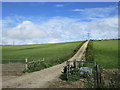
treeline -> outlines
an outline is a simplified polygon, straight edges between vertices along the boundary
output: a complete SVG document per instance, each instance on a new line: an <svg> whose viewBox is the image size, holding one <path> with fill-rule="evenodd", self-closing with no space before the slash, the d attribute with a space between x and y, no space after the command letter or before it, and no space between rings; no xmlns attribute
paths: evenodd
<svg viewBox="0 0 120 90"><path fill-rule="evenodd" d="M97 41L108 40L120 40L120 39L101 39L99 40L91 39L91 41Z"/></svg>

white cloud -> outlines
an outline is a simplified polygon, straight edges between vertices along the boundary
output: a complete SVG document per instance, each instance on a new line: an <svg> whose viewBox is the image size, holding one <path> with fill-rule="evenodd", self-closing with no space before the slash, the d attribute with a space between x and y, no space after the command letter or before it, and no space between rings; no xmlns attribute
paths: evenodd
<svg viewBox="0 0 120 90"><path fill-rule="evenodd" d="M90 35L91 39L106 39L117 38L118 36L118 20L117 15L110 16L110 13L114 11L115 9L116 8L112 8L108 7L109 8L102 8L84 9L76 9L73 11L80 12L84 15L85 18L77 18L59 17L54 17L39 23L31 20L24 20L21 22L17 23L17 25L13 25L12 27L7 27L8 22L15 23L15 21L10 19L10 18L6 20L2 20L4 21L3 30L3 43L6 44L12 44L14 40L15 44L30 44L37 43L35 44L42 43L54 43L70 41L83 40L87 39L87 32L90 32ZM90 21L86 21L89 19L90 19ZM97 16L99 17L101 18L97 18ZM19 22L19 17L18 20ZM41 20L40 18L39 20ZM103 11L104 10L106 11Z"/></svg>
<svg viewBox="0 0 120 90"><path fill-rule="evenodd" d="M57 43L61 42L57 39L54 38L52 39L47 43Z"/></svg>
<svg viewBox="0 0 120 90"><path fill-rule="evenodd" d="M16 38L21 40L25 39L38 38L42 38L46 37L46 32L42 30L41 29L39 26L34 24L30 21L25 21L21 24L20 24L17 26L13 28L11 28L6 32L5 32L8 37L11 38Z"/></svg>
<svg viewBox="0 0 120 90"><path fill-rule="evenodd" d="M65 5L59 5L61 4L57 5L55 6L57 7L63 7Z"/></svg>
<svg viewBox="0 0 120 90"><path fill-rule="evenodd" d="M34 44L33 42L28 42L30 43L26 43L29 45Z"/></svg>
<svg viewBox="0 0 120 90"><path fill-rule="evenodd" d="M94 17L98 17L96 18L101 17L109 17L111 14L114 15L118 13L117 7L106 7L102 8L92 8L78 9L78 8L70 11L79 12L80 14L81 15L85 17L91 18Z"/></svg>
<svg viewBox="0 0 120 90"><path fill-rule="evenodd" d="M2 20L0 20L0 45L2 42Z"/></svg>
<svg viewBox="0 0 120 90"><path fill-rule="evenodd" d="M84 11L83 9L82 9L75 9L71 11L79 12Z"/></svg>

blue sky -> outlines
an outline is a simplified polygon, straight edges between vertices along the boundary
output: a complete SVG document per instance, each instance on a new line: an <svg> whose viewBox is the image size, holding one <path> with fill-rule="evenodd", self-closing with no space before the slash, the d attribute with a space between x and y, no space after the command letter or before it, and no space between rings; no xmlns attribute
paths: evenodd
<svg viewBox="0 0 120 90"><path fill-rule="evenodd" d="M107 38L109 39L113 38L117 38L118 34L117 29L117 20L118 12L117 8L118 3L112 2L33 2L5 2L1 4L3 5L2 6L3 36L3 44L11 44L15 41L15 44L30 44L49 43L53 43L64 42L85 40L89 38L87 38L87 33L90 32L90 38L93 39L103 39Z"/></svg>
<svg viewBox="0 0 120 90"><path fill-rule="evenodd" d="M92 3L88 2L90 3L85 2L87 3L82 2L78 3L79 2L70 3L72 2L68 2L64 3L66 2L61 3L56 2L52 3L54 2L45 3L35 2L34 3L28 2L24 3L26 2L21 3L23 2L14 3L10 2L12 3L3 3L3 17L15 15L26 16L26 17L33 16L49 17L60 16L72 17L76 17L77 16L76 13L72 12L71 10L77 9L77 8L81 9L90 8L98 8L103 7L101 8L108 7L117 6L117 3L114 3L110 2L112 3L108 2L110 3L105 2L101 3L103 2L95 2L97 3L90 2Z"/></svg>

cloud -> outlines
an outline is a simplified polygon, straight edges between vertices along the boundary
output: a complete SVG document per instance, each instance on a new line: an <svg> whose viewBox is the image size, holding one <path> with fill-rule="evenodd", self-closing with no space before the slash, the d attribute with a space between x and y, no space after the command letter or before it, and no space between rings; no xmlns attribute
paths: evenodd
<svg viewBox="0 0 120 90"><path fill-rule="evenodd" d="M6 32L8 33L6 33L9 38L16 38L17 36L17 39L24 40L25 39L38 38L42 38L46 37L46 32L42 30L41 29L39 26L34 24L30 21L23 21L22 23L17 26L13 28L11 28Z"/></svg>
<svg viewBox="0 0 120 90"><path fill-rule="evenodd" d="M2 42L2 20L0 20L0 45Z"/></svg>
<svg viewBox="0 0 120 90"><path fill-rule="evenodd" d="M118 34L117 27L118 29L118 22L117 17L113 17L98 19L93 20L89 22L82 21L82 22L77 19L65 17L55 17L48 20L48 21L41 24L37 24L33 22L29 21L24 21L18 25L12 28L8 28L4 29L3 34L3 39L4 43L6 42L12 44L14 40L16 44L20 44L37 43L54 43L70 41L83 40L87 39L87 33L90 32L90 38L93 39L97 39L104 38L102 39L109 38L117 38Z"/></svg>
<svg viewBox="0 0 120 90"><path fill-rule="evenodd" d="M118 18L116 13L117 13L115 8L108 7L106 8L100 8L82 9L74 9L75 12L73 13L80 13L77 15L83 18L61 17L62 16L53 17L45 19L40 19L43 17L37 18L37 22L35 18L28 17L31 19L29 19L21 16L13 18L11 18L3 19L3 36L2 34L3 40L2 38L3 44L13 44L14 41L16 45L17 44L30 44L49 43L56 43L60 42L77 41L84 40L88 39L87 34L89 31L90 33L90 38L93 39L107 39L118 38Z"/></svg>
<svg viewBox="0 0 120 90"><path fill-rule="evenodd" d="M57 7L63 7L65 5L59 4L57 5L55 6Z"/></svg>
<svg viewBox="0 0 120 90"><path fill-rule="evenodd" d="M24 44L25 41L32 40L34 41L34 39L39 39L39 38L44 40L47 36L47 32L43 30L42 29L39 25L37 25L30 21L23 21L23 22L16 26L12 28L4 28L3 31L3 41L7 41L8 43L12 43L13 41L17 42L16 41L18 42L19 40L19 43L23 42Z"/></svg>
<svg viewBox="0 0 120 90"><path fill-rule="evenodd" d="M52 39L47 43L57 43L61 42L57 39L54 38Z"/></svg>
<svg viewBox="0 0 120 90"><path fill-rule="evenodd" d="M75 9L71 11L79 12L84 11L83 9L82 9Z"/></svg>
<svg viewBox="0 0 120 90"><path fill-rule="evenodd" d="M89 17L93 18L91 17L101 18L105 17L112 16L116 15L118 12L117 7L113 7L109 6L111 7L97 8L88 8L80 9L78 8L70 11L78 12L79 12L79 13L81 16L91 18Z"/></svg>

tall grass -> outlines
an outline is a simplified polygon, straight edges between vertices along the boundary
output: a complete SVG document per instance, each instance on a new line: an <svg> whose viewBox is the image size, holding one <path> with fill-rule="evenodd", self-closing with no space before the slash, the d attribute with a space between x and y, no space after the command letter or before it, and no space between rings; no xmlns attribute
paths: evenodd
<svg viewBox="0 0 120 90"><path fill-rule="evenodd" d="M86 61L94 61L94 53L95 55L93 47L93 42L91 41L89 41L86 51L86 56L85 54Z"/></svg>

